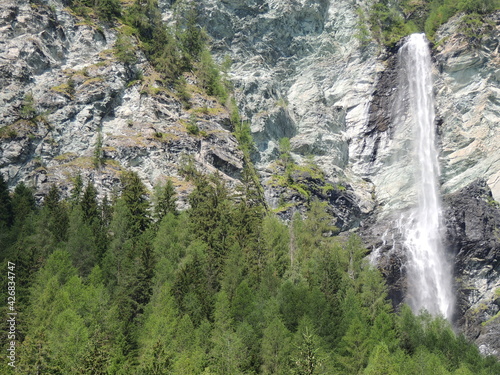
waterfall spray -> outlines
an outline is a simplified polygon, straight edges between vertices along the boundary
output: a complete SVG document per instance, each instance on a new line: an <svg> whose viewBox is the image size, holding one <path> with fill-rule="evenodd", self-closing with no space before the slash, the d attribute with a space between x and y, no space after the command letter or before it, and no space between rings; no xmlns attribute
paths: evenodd
<svg viewBox="0 0 500 375"><path fill-rule="evenodd" d="M454 299L452 287L452 268L446 258L442 238L442 211L438 187L439 173L438 153L436 149L434 101L433 103L430 50L424 34L411 34L399 51L399 55L401 66L406 77L411 111L415 129L414 151L415 155L415 182L418 199L417 207L403 225L403 232L405 236L405 246L408 252L408 302L415 312L425 309L431 313L443 315L446 319L451 319L453 313Z"/></svg>

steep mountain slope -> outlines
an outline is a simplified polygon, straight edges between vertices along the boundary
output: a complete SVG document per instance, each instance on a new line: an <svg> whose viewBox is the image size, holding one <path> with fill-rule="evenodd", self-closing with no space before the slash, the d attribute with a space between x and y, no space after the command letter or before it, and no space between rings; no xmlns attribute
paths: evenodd
<svg viewBox="0 0 500 375"><path fill-rule="evenodd" d="M357 4L346 0L203 0L198 3L202 22L212 39L213 51L220 62L228 54L233 61L230 75L242 117L249 121L258 152L254 159L261 175L269 205L287 217L314 195L327 200L341 230L360 227L367 245L382 252L381 265L392 286L392 298L399 303L405 290L402 266L405 256L400 249L393 249L391 240L398 235L394 219L414 202L413 179L408 142L412 133L404 108L394 108L398 90L396 55L372 43L362 47L357 37ZM21 181L29 181L45 192L53 181L69 190L77 172L96 182L101 192L111 192L121 170L129 168L138 172L150 188L166 176L173 177L179 192L190 190L178 172L183 155L192 154L199 168L210 171L220 170L226 180L235 185L242 169L242 156L231 130L228 110L192 85L192 109L186 111L176 93L157 86L155 73L140 51L136 51L137 64L121 63L114 55L117 29L80 18L58 1L5 0L0 5L0 141L0 171L12 186ZM500 14L490 16L475 38L461 33L461 17L453 18L438 31L434 51L436 109L440 134L442 189L447 207L448 239L450 250L457 254L456 267L457 288L462 300L456 316L467 332L483 346L484 351L499 355L500 347L494 336L499 324L498 283L498 208L494 200L500 200L500 144L495 126L500 121L498 49ZM311 157L324 172L317 190L310 187L315 179L309 171L290 176L295 184L310 188L309 196L295 187L276 184L272 177L285 171L274 162L280 155L279 140L290 137L290 153L297 164L306 164ZM171 0L159 2L166 22L172 19ZM187 126L196 123L201 134L189 134ZM468 228L482 224L481 236ZM335 188L320 191L329 184ZM475 212L474 221L467 215Z"/></svg>
<svg viewBox="0 0 500 375"><path fill-rule="evenodd" d="M177 177L181 156L191 154L200 168L211 171L220 170L230 182L239 176L242 163L236 140L231 134L228 110L193 85L187 86L192 90L190 111L186 110L176 95L155 83L159 78L140 51L136 51L137 64L122 63L116 57L117 23L114 28L75 15L61 3L18 1L6 1L1 4L2 22L0 68L1 74L1 95L0 118L1 124L0 169L12 186L21 181L30 181L45 192L53 181L69 189L73 177L78 173L95 181L102 192L111 192L118 179L119 172L125 168L136 170L150 187L168 176L174 177L179 190L189 188ZM200 134L190 134L187 129L190 124L197 125Z"/></svg>

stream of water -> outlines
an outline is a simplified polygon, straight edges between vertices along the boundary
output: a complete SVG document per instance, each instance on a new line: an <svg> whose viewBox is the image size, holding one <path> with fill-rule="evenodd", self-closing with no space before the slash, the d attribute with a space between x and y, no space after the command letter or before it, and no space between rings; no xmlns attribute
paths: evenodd
<svg viewBox="0 0 500 375"><path fill-rule="evenodd" d="M424 34L411 34L399 51L401 68L405 76L408 89L409 108L414 122L414 154L415 182L418 199L417 206L410 216L403 221L404 245L408 252L407 274L408 278L408 303L417 314L422 308L435 315L439 314L450 320L453 313L454 297L452 286L452 268L447 260L442 239L442 211L438 185L439 181L439 172L438 153L436 147L436 136L433 91L431 69L431 58L427 39Z"/></svg>

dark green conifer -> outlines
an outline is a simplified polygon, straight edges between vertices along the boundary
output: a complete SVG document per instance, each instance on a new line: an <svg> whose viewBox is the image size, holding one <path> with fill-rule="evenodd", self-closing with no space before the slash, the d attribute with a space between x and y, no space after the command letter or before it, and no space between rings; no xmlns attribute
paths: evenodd
<svg viewBox="0 0 500 375"><path fill-rule="evenodd" d="M4 230L12 225L13 221L13 216L12 199L11 199L7 184L4 179L3 175L0 174L0 227Z"/></svg>

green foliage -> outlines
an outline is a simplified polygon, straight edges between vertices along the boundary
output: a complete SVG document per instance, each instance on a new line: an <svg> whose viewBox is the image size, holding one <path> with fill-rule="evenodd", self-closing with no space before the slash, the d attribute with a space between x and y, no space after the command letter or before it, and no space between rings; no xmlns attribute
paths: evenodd
<svg viewBox="0 0 500 375"><path fill-rule="evenodd" d="M187 125L186 124L186 129L188 133L195 136L199 134L200 132L199 128L194 119L191 119Z"/></svg>
<svg viewBox="0 0 500 375"><path fill-rule="evenodd" d="M102 166L104 160L103 156L102 147L103 143L102 139L102 135L103 134L99 133L94 151L93 163L95 168L98 169Z"/></svg>
<svg viewBox="0 0 500 375"><path fill-rule="evenodd" d="M69 222L68 241L67 247L68 251L71 256L74 267L78 269L81 276L87 276L90 272L96 262L97 257L96 250L96 241L92 229L84 220L84 213L80 207L76 206L72 211Z"/></svg>
<svg viewBox="0 0 500 375"><path fill-rule="evenodd" d="M355 36L360 42L362 47L366 47L369 43L371 41L371 37L370 33L368 20L366 15L362 8L361 7L355 10L358 17L357 24L357 32Z"/></svg>
<svg viewBox="0 0 500 375"><path fill-rule="evenodd" d="M63 202L60 201L60 193L58 189L55 185L52 185L47 195L44 200L44 206L48 211L48 218L47 225L48 229L52 232L57 241L65 241L67 238L67 234L69 222L68 211L67 205Z"/></svg>
<svg viewBox="0 0 500 375"><path fill-rule="evenodd" d="M485 357L462 336L457 336L446 321L423 313L416 317L406 305L397 315L392 312L383 276L365 262L366 250L357 236L333 236L332 219L320 202L313 201L304 218L297 214L288 225L266 212L248 172L237 195L230 193L218 175L202 175L187 161L184 171L195 187L189 197L190 210L182 212L175 211L175 193L172 183L156 187L152 215L144 186L136 174L128 172L123 175L121 196L111 205L104 200L99 202L95 185L77 180L73 197L63 200L57 188L52 186L41 207L36 205L32 190L20 183L11 196L5 185L0 187L0 201L5 206L11 201L11 224L2 226L8 241L2 245L2 257L15 262L19 342L19 373L68 374L447 374L500 374L500 364L492 358ZM69 222L58 226L56 221L66 216Z"/></svg>
<svg viewBox="0 0 500 375"><path fill-rule="evenodd" d="M207 94L213 96L217 98L223 103L225 103L228 97L228 93L220 75L219 68L215 63L210 53L207 49L203 49L200 53L200 57L197 66L197 75L203 88L206 90Z"/></svg>
<svg viewBox="0 0 500 375"><path fill-rule="evenodd" d="M175 7L177 34L188 65L193 61L198 61L205 47L206 42L208 38L205 31L199 26L198 20L199 16L195 1L189 0L183 0L176 2Z"/></svg>
<svg viewBox="0 0 500 375"><path fill-rule="evenodd" d="M128 210L129 215L128 222L130 233L133 238L139 235L147 229L150 223L149 214L149 202L147 198L147 192L145 187L137 173L131 171L127 171L122 176L121 180L123 187L122 194L122 198Z"/></svg>
<svg viewBox="0 0 500 375"><path fill-rule="evenodd" d="M96 13L100 20L110 22L115 18L120 16L121 12L121 4L119 0L68 0L69 4L75 11L78 15L82 16L88 20L90 13L92 10Z"/></svg>
<svg viewBox="0 0 500 375"><path fill-rule="evenodd" d="M287 329L279 317L274 316L274 318L263 331L263 335L261 347L262 365L262 374L271 374L284 375L290 373L290 367L291 363L290 358L290 354L292 349L291 338L291 333Z"/></svg>
<svg viewBox="0 0 500 375"><path fill-rule="evenodd" d="M100 0L94 2L94 6L99 17L101 19L105 21L112 21L114 17L119 17L121 14L121 4L119 0Z"/></svg>
<svg viewBox="0 0 500 375"><path fill-rule="evenodd" d="M395 359L391 355L385 343L380 343L382 344L377 345L373 352L368 364L363 373L365 375L377 375L381 374L390 375L398 375L401 373L397 371L397 365Z"/></svg>
<svg viewBox="0 0 500 375"><path fill-rule="evenodd" d="M160 184L155 187L155 193L153 197L155 218L158 223L160 221L169 213L176 215L178 214L176 203L176 192L173 184L171 180L167 180L166 184Z"/></svg>
<svg viewBox="0 0 500 375"><path fill-rule="evenodd" d="M20 111L20 117L23 119L32 121L37 115L37 111L35 105L34 97L33 97L32 93L27 93L24 97Z"/></svg>
<svg viewBox="0 0 500 375"><path fill-rule="evenodd" d="M136 47L132 41L132 37L119 32L117 39L115 43L115 55L118 60L124 63L129 64L133 64L137 62L137 58L135 53Z"/></svg>
<svg viewBox="0 0 500 375"><path fill-rule="evenodd" d="M367 43L367 24L371 32L371 36L380 43L388 47L393 47L398 40L411 33L418 32L425 32L431 40L438 28L453 16L461 12L466 13L461 30L464 30L466 36L470 38L476 38L481 35L476 31L484 27L485 23L481 16L500 9L500 2L496 0L461 0L457 1L447 0L434 0L430 1L418 0L401 0L394 2L379 0L372 5L368 12L367 17L360 7L358 11L358 31L357 35L363 45Z"/></svg>
<svg viewBox="0 0 500 375"><path fill-rule="evenodd" d="M11 226L13 222L14 217L13 216L13 211L12 202L6 181L4 179L3 175L0 174L0 228L2 228L2 233L4 233L5 229Z"/></svg>

